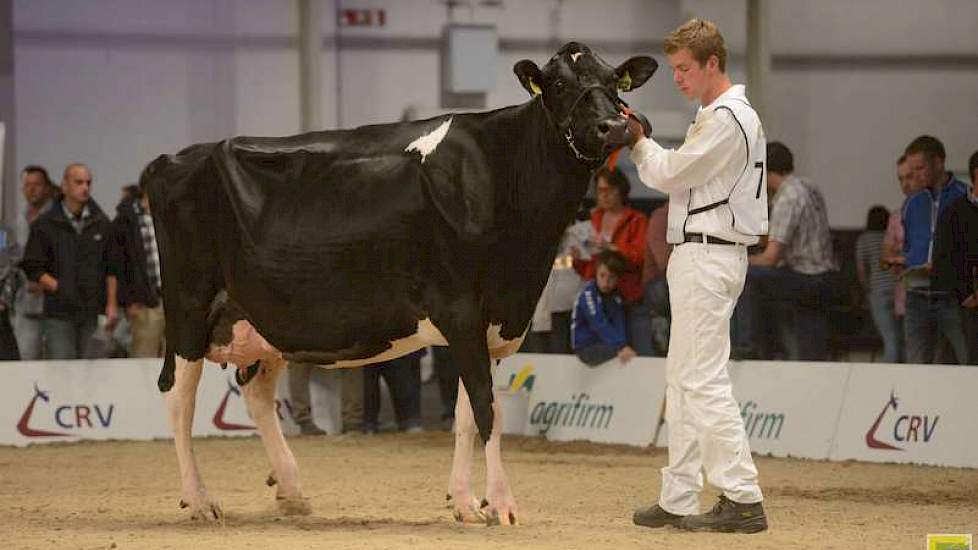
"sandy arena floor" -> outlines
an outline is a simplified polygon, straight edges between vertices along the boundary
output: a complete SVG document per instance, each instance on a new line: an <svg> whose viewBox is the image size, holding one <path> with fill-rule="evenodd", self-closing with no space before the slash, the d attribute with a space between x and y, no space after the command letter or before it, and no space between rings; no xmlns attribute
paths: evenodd
<svg viewBox="0 0 978 550"><path fill-rule="evenodd" d="M451 435L443 432L418 435L347 436L291 439L314 511L308 517L277 517L272 492L263 482L269 469L257 438L198 440L195 445L207 486L223 503L228 516L225 526L193 522L177 506L179 495L176 461L171 442L88 443L0 449L0 548L236 549L385 548L452 549L552 548L557 549L599 548L848 549L923 549L926 533L978 533L978 470L910 466L815 462L764 458L758 460L771 530L757 535L690 534L671 529L651 530L631 525L632 509L652 502L659 489L658 469L665 462L665 452L586 444L558 444L513 437L503 440L509 475L520 505L523 525L513 528L462 527L454 523L443 499L451 458ZM481 452L475 479L484 479ZM710 491L702 505L711 506L715 493Z"/></svg>

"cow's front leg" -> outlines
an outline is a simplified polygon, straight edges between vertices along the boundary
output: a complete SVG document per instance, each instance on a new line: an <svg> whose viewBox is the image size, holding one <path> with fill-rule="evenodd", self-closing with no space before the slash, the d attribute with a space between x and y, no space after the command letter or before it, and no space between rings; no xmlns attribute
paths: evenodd
<svg viewBox="0 0 978 550"><path fill-rule="evenodd" d="M257 427L273 470L276 489L276 499L280 511L287 515L305 515L312 512L308 500L303 497L299 483L297 463L282 433L280 423L275 410L275 397L278 378L285 365L285 361L262 360L259 372L243 389L248 410Z"/></svg>
<svg viewBox="0 0 978 550"><path fill-rule="evenodd" d="M196 392L202 372L202 359L190 362L176 355L174 369L174 385L164 396L168 409L170 426L173 433L181 477L182 492L181 507L190 508L192 518L210 521L223 521L224 514L219 502L210 498L201 478L191 443L193 417L195 408Z"/></svg>
<svg viewBox="0 0 978 550"><path fill-rule="evenodd" d="M488 524L518 525L518 508L503 467L501 452L502 421L501 408L497 398L492 405L494 414L491 436L485 447L487 473L486 490L486 499L488 503L487 520Z"/></svg>
<svg viewBox="0 0 978 550"><path fill-rule="evenodd" d="M481 508L479 499L475 497L472 488L473 444L477 431L471 405L463 384L459 382L458 395L455 410L455 444L451 474L449 478L448 494L453 506L453 514L456 520L463 523L486 523L486 516Z"/></svg>

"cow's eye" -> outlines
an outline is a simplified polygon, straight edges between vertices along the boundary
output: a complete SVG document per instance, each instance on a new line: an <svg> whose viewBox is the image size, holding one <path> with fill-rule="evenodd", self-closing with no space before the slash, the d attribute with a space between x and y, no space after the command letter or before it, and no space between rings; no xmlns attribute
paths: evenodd
<svg viewBox="0 0 978 550"><path fill-rule="evenodd" d="M559 79L554 82L554 86L557 91L563 91L564 87L565 87L565 83L563 80Z"/></svg>

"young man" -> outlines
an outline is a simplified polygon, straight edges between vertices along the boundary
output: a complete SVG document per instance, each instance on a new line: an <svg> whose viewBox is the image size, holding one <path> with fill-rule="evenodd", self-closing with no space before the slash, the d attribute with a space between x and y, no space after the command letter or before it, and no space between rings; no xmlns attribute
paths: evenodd
<svg viewBox="0 0 978 550"><path fill-rule="evenodd" d="M667 241L675 246L666 269L673 315L666 369L666 417L669 427L669 465L662 470L663 480L658 504L635 511L633 522L648 527L676 526L687 530L753 533L768 528L760 491L743 424L727 372L730 350L729 326L732 312L744 284L747 267L747 247L768 230L764 164L767 144L758 118L744 95L744 86L733 86L725 72L726 51L723 38L712 22L693 19L666 36L665 51L673 71L673 81L687 99L698 99L701 106L683 144L676 150L667 150L644 135L644 126L632 117L628 130L634 138L631 155L643 183L670 195ZM711 512L697 515L704 468L710 483L724 491Z"/></svg>
<svg viewBox="0 0 978 550"><path fill-rule="evenodd" d="M914 364L936 363L939 339L946 338L952 348L957 363L965 363L967 347L958 311L959 305L953 286L945 283L952 274L940 272L948 266L936 263L934 256L934 236L940 220L955 201L968 194L968 187L945 169L946 152L943 144L935 137L924 135L913 140L905 150L907 161L921 190L908 198L904 210L903 222L905 238L904 251L905 268L903 274L904 283L907 287L907 304L904 324L907 362Z"/></svg>
<svg viewBox="0 0 978 550"><path fill-rule="evenodd" d="M616 251L606 250L598 255L595 260L595 277L585 285L578 297L573 313L572 326L572 339L574 351L581 361L590 366L597 366L616 357L623 363L627 362L637 354L627 343L625 316L622 297L618 291L618 285L621 275L626 269L626 259Z"/></svg>

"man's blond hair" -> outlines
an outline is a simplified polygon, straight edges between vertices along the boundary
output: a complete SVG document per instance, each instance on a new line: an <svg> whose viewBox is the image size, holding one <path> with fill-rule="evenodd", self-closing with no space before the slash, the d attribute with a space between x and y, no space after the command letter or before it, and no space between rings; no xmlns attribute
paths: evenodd
<svg viewBox="0 0 978 550"><path fill-rule="evenodd" d="M727 54L723 37L713 22L694 18L688 21L667 35L664 42L664 49L666 54L673 54L684 48L688 49L701 66L706 65L710 56L717 56L719 70L725 73L726 58Z"/></svg>

